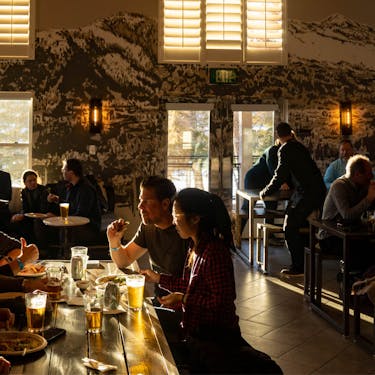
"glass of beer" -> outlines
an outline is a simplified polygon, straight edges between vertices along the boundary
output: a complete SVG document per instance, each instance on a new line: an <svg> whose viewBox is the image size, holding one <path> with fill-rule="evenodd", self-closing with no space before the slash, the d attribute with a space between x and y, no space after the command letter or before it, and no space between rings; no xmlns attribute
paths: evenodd
<svg viewBox="0 0 375 375"><path fill-rule="evenodd" d="M47 287L48 295L51 301L57 301L61 299L62 284L63 276L63 271L61 267L49 267L46 269L47 281Z"/></svg>
<svg viewBox="0 0 375 375"><path fill-rule="evenodd" d="M128 307L134 311L138 311L142 309L144 292L145 276L136 274L132 274L130 275L126 275L126 282L128 294Z"/></svg>
<svg viewBox="0 0 375 375"><path fill-rule="evenodd" d="M27 319L27 327L29 332L34 333L38 333L42 331L44 327L45 312L46 308L47 293L39 290L29 293L25 294L26 313Z"/></svg>
<svg viewBox="0 0 375 375"><path fill-rule="evenodd" d="M60 214L61 218L66 222L69 214L69 203L61 203L59 204L60 208Z"/></svg>
<svg viewBox="0 0 375 375"><path fill-rule="evenodd" d="M94 294L90 293L85 293L83 296L84 305L86 321L86 331L89 333L101 333L102 329L103 307L104 303L103 295Z"/></svg>

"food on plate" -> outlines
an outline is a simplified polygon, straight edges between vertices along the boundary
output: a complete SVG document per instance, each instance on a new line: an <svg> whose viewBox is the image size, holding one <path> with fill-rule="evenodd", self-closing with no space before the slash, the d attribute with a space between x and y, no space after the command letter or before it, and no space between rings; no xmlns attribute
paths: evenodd
<svg viewBox="0 0 375 375"><path fill-rule="evenodd" d="M4 332L0 337L0 353L3 354L8 353L12 354L18 352L23 354L37 349L41 349L45 347L46 343L45 339L40 336L34 334L18 332Z"/></svg>
<svg viewBox="0 0 375 375"><path fill-rule="evenodd" d="M25 275L36 274L40 274L45 272L45 266L41 264L37 263L33 263L35 264L28 264L24 266L24 269L18 272L18 275L23 276L21 275L27 274Z"/></svg>
<svg viewBox="0 0 375 375"><path fill-rule="evenodd" d="M119 285L119 286L124 285L126 285L126 282L125 275L107 275L99 277L96 280L96 284L99 285L105 284L109 282L113 282Z"/></svg>

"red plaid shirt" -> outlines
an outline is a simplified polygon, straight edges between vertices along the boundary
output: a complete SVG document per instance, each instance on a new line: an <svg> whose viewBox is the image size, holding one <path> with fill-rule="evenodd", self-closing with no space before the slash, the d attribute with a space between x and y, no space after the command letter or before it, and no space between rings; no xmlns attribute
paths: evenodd
<svg viewBox="0 0 375 375"><path fill-rule="evenodd" d="M200 240L191 270L188 266L186 260L184 273L182 278L162 274L160 278L160 287L175 292L187 293L186 301L183 307L183 326L189 334L199 332L200 328L214 328L239 329L238 322L238 317L235 313L235 306L234 301L236 297L233 265L230 251L221 240ZM187 261L192 250L190 248Z"/></svg>

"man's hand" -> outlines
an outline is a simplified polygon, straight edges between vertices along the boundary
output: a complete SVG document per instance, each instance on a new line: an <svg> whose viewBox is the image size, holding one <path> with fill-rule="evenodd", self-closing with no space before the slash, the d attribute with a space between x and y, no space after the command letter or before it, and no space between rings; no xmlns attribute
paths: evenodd
<svg viewBox="0 0 375 375"><path fill-rule="evenodd" d="M15 214L11 217L11 221L12 223L16 222L19 222L23 220L24 218L24 214Z"/></svg>
<svg viewBox="0 0 375 375"><path fill-rule="evenodd" d="M109 224L107 228L107 237L111 247L117 247L121 242L121 240L124 234L127 229L127 224L128 226L129 222L124 220L125 219L118 219Z"/></svg>
<svg viewBox="0 0 375 375"><path fill-rule="evenodd" d="M15 319L15 314L11 312L8 308L0 308L0 328L4 328L7 330L14 325Z"/></svg>
<svg viewBox="0 0 375 375"><path fill-rule="evenodd" d="M158 284L160 281L160 274L157 273L149 269L145 270L140 270L140 273L143 275L145 275L145 280L149 282L152 282Z"/></svg>
<svg viewBox="0 0 375 375"><path fill-rule="evenodd" d="M35 244L31 244L27 245L27 243L25 239L21 237L20 242L21 240L21 251L22 253L20 257L21 261L25 264L31 263L35 261L39 258L39 251L36 245Z"/></svg>
<svg viewBox="0 0 375 375"><path fill-rule="evenodd" d="M47 278L41 279L35 279L29 278L31 279L24 279L23 285L23 289L25 293L32 292L35 290L38 290L47 291Z"/></svg>
<svg viewBox="0 0 375 375"><path fill-rule="evenodd" d="M50 193L47 197L47 201L50 203L58 203L59 201L59 196Z"/></svg>

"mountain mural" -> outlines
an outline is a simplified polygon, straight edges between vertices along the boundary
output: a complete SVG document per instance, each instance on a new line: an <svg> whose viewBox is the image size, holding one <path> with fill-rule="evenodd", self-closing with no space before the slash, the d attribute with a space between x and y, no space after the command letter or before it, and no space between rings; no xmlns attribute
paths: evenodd
<svg viewBox="0 0 375 375"><path fill-rule="evenodd" d="M167 125L165 103L170 102L210 102L216 105L211 117L211 156L222 159L232 156L232 118L230 107L232 103L278 103L282 98L289 101L289 121L312 153L322 171L336 155L340 137L338 125L338 103L343 100L352 100L354 124L352 140L357 150L375 157L375 31L371 27L359 24L337 13L319 22L290 21L288 27L288 64L284 66L239 66L240 84L236 86L224 86L208 85L208 67L197 65L161 65L157 63L157 25L155 21L139 14L121 13L98 21L86 27L37 32L35 61L4 61L0 63L0 90L5 91L30 91L34 92L33 166L40 174L44 183L60 179L61 161L67 157L76 157L82 160L87 173L93 173L114 186L116 193L135 206L137 182L145 175L165 172L167 152ZM92 135L83 125L82 119L84 108L92 97L100 97L105 101L109 118L108 132ZM90 145L95 147L96 153L92 155L88 151Z"/></svg>

